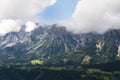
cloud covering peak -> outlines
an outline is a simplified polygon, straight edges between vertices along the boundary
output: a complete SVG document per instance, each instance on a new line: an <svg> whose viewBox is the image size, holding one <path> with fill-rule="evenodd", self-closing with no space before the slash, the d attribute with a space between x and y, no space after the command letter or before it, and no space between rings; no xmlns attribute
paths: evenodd
<svg viewBox="0 0 120 80"><path fill-rule="evenodd" d="M21 22L20 20L6 19L8 20L5 19L1 21L0 24L0 35L4 35L9 32L15 31L15 32L20 30L21 26L20 28Z"/></svg>
<svg viewBox="0 0 120 80"><path fill-rule="evenodd" d="M102 33L107 30L111 28L120 28L120 0L79 0L79 1L76 7L75 11L72 16L73 20L72 22L74 23L70 24L73 26L69 27L72 30L76 32L87 32L96 31L100 33Z"/></svg>
<svg viewBox="0 0 120 80"><path fill-rule="evenodd" d="M21 22L24 23L28 21L35 21L39 20L37 15L41 12L46 8L49 6L54 5L56 2L56 0L0 0L0 35L3 35L9 32L16 31L17 31L21 28L19 28L21 24L19 23L21 19ZM30 26L27 26L27 30L29 29L29 32L34 26L32 23L29 22L26 24ZM28 27L32 27L32 28L28 28ZM19 18L19 22L18 20Z"/></svg>
<svg viewBox="0 0 120 80"><path fill-rule="evenodd" d="M36 28L37 27L36 24L30 21L29 20L26 24L26 29L25 30L26 32L30 32Z"/></svg>

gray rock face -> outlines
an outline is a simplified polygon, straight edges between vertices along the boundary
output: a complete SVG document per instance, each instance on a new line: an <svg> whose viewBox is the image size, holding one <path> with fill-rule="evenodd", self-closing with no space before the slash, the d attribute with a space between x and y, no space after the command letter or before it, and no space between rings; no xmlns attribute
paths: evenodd
<svg viewBox="0 0 120 80"><path fill-rule="evenodd" d="M23 26L19 32L12 32L8 33L5 35L0 37L0 47L4 48L13 46L14 45L18 43L30 42L30 33L25 32L25 27Z"/></svg>

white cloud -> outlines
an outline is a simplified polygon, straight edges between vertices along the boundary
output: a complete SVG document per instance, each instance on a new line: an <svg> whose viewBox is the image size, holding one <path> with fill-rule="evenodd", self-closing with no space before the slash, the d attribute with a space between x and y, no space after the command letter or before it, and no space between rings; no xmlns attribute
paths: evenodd
<svg viewBox="0 0 120 80"><path fill-rule="evenodd" d="M108 29L111 28L120 28L120 0L79 0L79 1L76 7L75 12L74 12L72 17L73 19L72 23L69 24L73 26L67 28L69 28L69 29L74 31L77 32L87 32L96 31L100 33L102 33Z"/></svg>
<svg viewBox="0 0 120 80"><path fill-rule="evenodd" d="M24 31L29 32L30 32L36 28L36 24L30 21L29 20L26 24L26 30Z"/></svg>
<svg viewBox="0 0 120 80"><path fill-rule="evenodd" d="M37 14L41 12L47 7L54 4L56 1L57 0L0 0L0 19L5 19L3 18L7 19L6 18L16 19L20 19L26 21L24 20L28 21L29 20L33 20L37 18Z"/></svg>
<svg viewBox="0 0 120 80"><path fill-rule="evenodd" d="M46 8L49 6L54 5L56 2L56 0L0 0L0 35L3 35L9 32L14 31L18 31L18 26L21 26L18 24L18 20L15 19L18 19L22 21L22 23L24 23L28 21L34 21L38 20L38 16L36 16ZM28 22L27 25L31 25L32 28L29 27L29 30L27 27L27 31L28 31L32 30L34 25L33 26L32 22Z"/></svg>
<svg viewBox="0 0 120 80"><path fill-rule="evenodd" d="M17 32L15 31L19 31L21 22L19 21L21 20L14 20L10 19L6 20L7 19L3 20L0 22L0 35L4 35L9 32L13 31Z"/></svg>

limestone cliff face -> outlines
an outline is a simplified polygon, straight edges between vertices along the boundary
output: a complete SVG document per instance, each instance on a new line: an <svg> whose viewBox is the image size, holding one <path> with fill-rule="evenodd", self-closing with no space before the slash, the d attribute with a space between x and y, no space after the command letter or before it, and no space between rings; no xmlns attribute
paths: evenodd
<svg viewBox="0 0 120 80"><path fill-rule="evenodd" d="M105 42L103 41L105 40L98 40L96 44L96 52L98 56L100 52L101 52L102 48L103 47Z"/></svg>
<svg viewBox="0 0 120 80"><path fill-rule="evenodd" d="M120 57L120 44L118 47L118 52L117 57Z"/></svg>

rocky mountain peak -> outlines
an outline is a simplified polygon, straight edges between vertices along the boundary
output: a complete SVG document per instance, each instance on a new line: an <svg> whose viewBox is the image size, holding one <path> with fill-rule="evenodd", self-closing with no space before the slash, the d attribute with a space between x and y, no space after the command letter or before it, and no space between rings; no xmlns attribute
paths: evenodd
<svg viewBox="0 0 120 80"><path fill-rule="evenodd" d="M77 62L82 63L88 58L87 64L90 63L97 63L108 62L112 60L115 60L116 58L119 54L120 36L120 30L115 29L111 30L108 31L103 34L93 33L87 33L79 34L75 34L66 30L66 27L57 25L58 24L56 24L49 26L45 27L38 25L37 26L33 31L29 32L25 32L25 26L22 26L21 30L18 32L14 32L8 33L4 36L1 36L0 39L0 48L1 54L5 53L3 54L7 57L4 59L8 60L11 59L10 56L7 56L8 54L15 57L13 58L16 59L21 60L41 59L45 60L47 63L48 57L52 60L56 60L57 62L55 63L60 63L58 62L65 59L68 63L71 61L75 63ZM0 55L0 59L3 59L3 55L1 57ZM23 55L18 55L21 54Z"/></svg>

